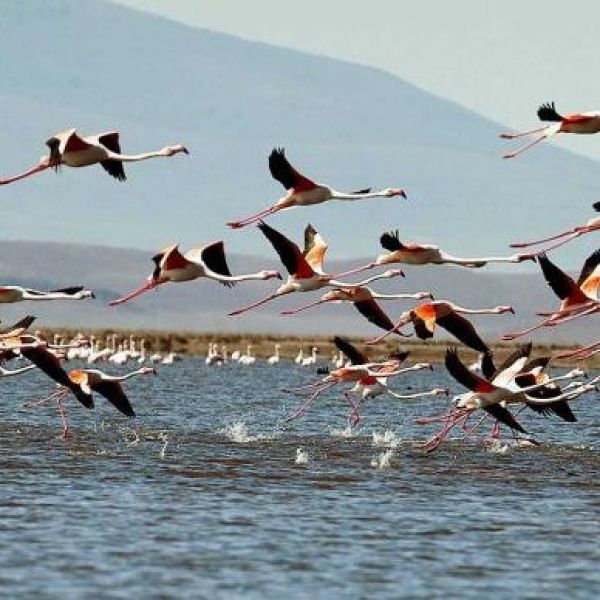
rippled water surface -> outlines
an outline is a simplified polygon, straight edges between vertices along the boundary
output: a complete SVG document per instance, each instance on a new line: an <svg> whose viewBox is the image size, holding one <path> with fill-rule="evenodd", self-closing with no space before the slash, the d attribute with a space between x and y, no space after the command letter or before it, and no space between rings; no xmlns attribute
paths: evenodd
<svg viewBox="0 0 600 600"><path fill-rule="evenodd" d="M525 413L518 418L543 445L527 448L451 440L434 453L426 456L413 442L431 436L432 428L414 425L414 417L439 413L449 401L444 397L402 402L385 396L366 405L360 429L351 435L345 432L347 407L339 390L331 389L306 417L284 426L282 419L298 405L299 399L282 393L279 388L311 382L315 373L295 366L212 367L188 360L161 369L159 376L136 379L125 384L139 417L133 423L119 416L99 398L94 414L69 401L73 439L59 440L60 419L50 406L25 409L22 405L53 390L42 376L2 380L3 400L0 406L0 592L2 597L48 598L402 598L592 598L600 596L600 490L599 471L600 397L586 396L572 405L580 421L574 425ZM418 389L449 382L440 367L433 374L419 374L395 383Z"/></svg>

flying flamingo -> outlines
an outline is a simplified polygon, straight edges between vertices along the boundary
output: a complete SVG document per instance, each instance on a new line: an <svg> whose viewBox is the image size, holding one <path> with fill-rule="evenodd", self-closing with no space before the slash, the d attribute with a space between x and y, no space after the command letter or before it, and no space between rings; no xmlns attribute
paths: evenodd
<svg viewBox="0 0 600 600"><path fill-rule="evenodd" d="M427 339L433 337L436 325L439 325L469 347L479 352L489 353L490 349L480 337L473 326L462 314L502 314L508 312L514 314L514 309L510 306L497 306L492 308L474 309L464 308L447 301L441 300L423 304L409 311L404 312L397 323L388 332L366 343L373 344L377 343L392 333L397 331L409 323L413 324L416 335L421 339Z"/></svg>
<svg viewBox="0 0 600 600"><path fill-rule="evenodd" d="M402 242L399 238L399 232L397 230L384 233L380 236L380 244L388 252L377 257L375 261L346 273L346 275L354 274L383 265L394 264L423 265L432 264L437 265L450 264L473 268L479 268L491 263L519 263L525 260L534 260L529 254L516 254L506 257L496 257L460 258L448 254L435 245Z"/></svg>
<svg viewBox="0 0 600 600"><path fill-rule="evenodd" d="M350 390L344 391L345 396L352 409L348 421L350 427L356 426L360 420L360 411L365 401L387 393L397 399L412 399L443 394L448 395L448 390L444 388L434 388L428 391L409 394L400 394L390 389L387 383L388 373L392 373L398 370L408 357L409 352L403 351L391 354L388 358L389 364L376 368L377 376L368 376L358 380ZM368 356L359 350L346 339L336 336L334 342L339 351L347 357L352 365L358 365L368 363ZM354 403L350 394L360 395L358 401Z"/></svg>
<svg viewBox="0 0 600 600"><path fill-rule="evenodd" d="M136 376L150 374L156 375L156 371L149 367L143 367L121 376L112 376L95 369L79 369L70 371L67 376L69 384L62 383L61 388L42 401L35 403L37 405L54 400L59 408L63 423L63 429L62 438L70 437L67 414L62 406L62 402L72 391L79 400L78 394L83 394L92 404L86 408L93 408L92 393L96 392L105 398L123 414L129 417L135 417L135 413L120 383Z"/></svg>
<svg viewBox="0 0 600 600"><path fill-rule="evenodd" d="M226 261L223 241L218 241L189 250L184 256L180 253L178 245L172 245L158 252L152 259L156 266L152 274L144 285L132 292L118 299L109 302L109 306L116 306L132 299L167 282L185 282L204 277L218 281L226 286L230 287L241 281L254 280L265 280L273 278L281 279L281 275L275 271L264 270L256 273L232 276Z"/></svg>
<svg viewBox="0 0 600 600"><path fill-rule="evenodd" d="M370 188L350 193L340 192L326 185L316 183L302 175L287 161L284 148L274 148L269 157L269 167L272 177L282 184L288 193L273 205L258 213L240 220L227 223L231 228L240 228L262 219L279 211L296 206L307 206L317 204L334 199L351 201L379 197L390 197L401 196L406 198L406 193L403 189L390 188L375 192L371 192Z"/></svg>
<svg viewBox="0 0 600 600"><path fill-rule="evenodd" d="M546 380L542 383L529 386L520 387L514 384L510 386L508 382L500 385L470 371L458 356L456 348L449 348L446 353L445 361L446 367L451 376L470 391L466 394L457 397L456 406L450 411L438 417L419 419L418 423L429 423L437 421L445 421L442 429L428 441L423 444L423 448L429 452L437 448L455 425L467 419L476 410L481 409L512 430L521 433L526 433L525 429L518 423L513 415L506 407L506 402L533 401L526 395L534 390L544 387L553 382L580 376L583 372L576 370L561 376ZM561 400L565 398L557 397L551 401ZM569 392L566 397L571 397Z"/></svg>
<svg viewBox="0 0 600 600"><path fill-rule="evenodd" d="M581 113L576 113L564 116L558 113L555 107L555 102L540 105L537 111L538 118L542 121L551 123L552 124L530 130L517 133L503 133L499 135L503 139L514 139L540 133L540 135L532 141L512 152L503 155L504 159L514 158L542 141L560 133L593 134L600 132L600 111L593 111Z"/></svg>
<svg viewBox="0 0 600 600"><path fill-rule="evenodd" d="M393 328L393 324L389 318L376 301L376 299L386 300L397 299L422 299L426 298L433 299L431 292L419 292L412 294L401 293L397 294L384 294L372 291L368 286L360 286L354 287L335 288L325 293L320 300L299 307L294 309L284 310L279 314L286 315L291 315L318 305L329 303L340 303L345 301L353 303L355 307L368 321L381 328L387 331Z"/></svg>
<svg viewBox="0 0 600 600"><path fill-rule="evenodd" d="M321 393L337 384L350 382L355 383L366 378L377 377L379 373L378 368L392 367L392 370L386 370L385 377L391 377L414 371L433 368L430 363L417 363L413 366L402 369L399 368L405 356L393 355L388 359L381 362L367 362L359 364L352 364L332 371L327 375L315 383L295 388L283 389L285 393L304 394L308 391L309 397L296 411L285 419L289 421L303 415ZM346 397L354 411L357 407L348 396ZM339 348L340 338L335 337L334 341Z"/></svg>
<svg viewBox="0 0 600 600"><path fill-rule="evenodd" d="M511 244L511 248L525 248L534 245L542 244L556 240L561 240L552 245L528 255L521 255L533 257L547 252L563 245L570 241L583 235L600 229L600 217L596 217L591 219L584 225L577 226L558 234L544 238L527 242L520 242ZM593 207L596 212L600 212L600 201L593 204Z"/></svg>
<svg viewBox="0 0 600 600"><path fill-rule="evenodd" d="M239 315L281 296L296 292L304 292L313 291L328 286L355 288L377 280L403 275L399 270L389 271L355 284L350 284L335 280L336 275L325 274L323 268L324 257L328 246L323 239L309 223L305 230L305 249L302 253L297 245L278 231L262 222L257 226L271 243L289 274L287 281L274 292L261 300L245 307L229 313L230 316ZM336 276L344 276L343 272Z"/></svg>
<svg viewBox="0 0 600 600"><path fill-rule="evenodd" d="M600 312L600 304L598 300L598 289L600 285L600 250L596 250L593 254L588 257L584 264L577 282L559 268L544 254L539 255L538 260L545 279L548 284L561 301L559 309L553 312L540 312L536 313L547 318L535 325L521 331L502 335L503 340L512 340L537 330L543 327L552 327L593 313Z"/></svg>
<svg viewBox="0 0 600 600"><path fill-rule="evenodd" d="M122 163L139 161L157 157L169 157L181 152L188 154L187 150L184 146L178 145L165 147L161 150L132 155L121 154L118 132L111 132L85 137L80 137L74 128L58 133L47 140L46 144L49 148L49 155L42 157L36 165L21 174L4 179L0 179L0 185L11 183L51 168L57 169L63 165L71 167L83 167L99 163L111 176L120 181L124 181L126 177Z"/></svg>
<svg viewBox="0 0 600 600"><path fill-rule="evenodd" d="M0 303L12 303L26 300L31 301L46 300L65 299L78 300L95 297L92 291L84 289L82 286L72 287L48 291L43 291L17 286L0 286Z"/></svg>

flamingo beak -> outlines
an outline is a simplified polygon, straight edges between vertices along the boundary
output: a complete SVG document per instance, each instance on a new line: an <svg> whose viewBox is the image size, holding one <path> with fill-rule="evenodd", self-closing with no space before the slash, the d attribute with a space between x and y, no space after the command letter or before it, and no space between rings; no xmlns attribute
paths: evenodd
<svg viewBox="0 0 600 600"><path fill-rule="evenodd" d="M509 312L514 315L515 314L515 310L511 307L510 306L508 312Z"/></svg>
<svg viewBox="0 0 600 600"><path fill-rule="evenodd" d="M96 296L93 291L92 291L90 295L90 296L92 299L96 299Z"/></svg>
<svg viewBox="0 0 600 600"><path fill-rule="evenodd" d="M153 369L151 371L154 376L157 376L158 374L155 368L151 368Z"/></svg>
<svg viewBox="0 0 600 600"><path fill-rule="evenodd" d="M188 149L186 148L188 147L182 146L181 151L182 152L186 154L187 155L189 155L190 154Z"/></svg>
<svg viewBox="0 0 600 600"><path fill-rule="evenodd" d="M399 195L403 197L405 199L407 199L407 194L405 190L403 189L402 188L399 192Z"/></svg>

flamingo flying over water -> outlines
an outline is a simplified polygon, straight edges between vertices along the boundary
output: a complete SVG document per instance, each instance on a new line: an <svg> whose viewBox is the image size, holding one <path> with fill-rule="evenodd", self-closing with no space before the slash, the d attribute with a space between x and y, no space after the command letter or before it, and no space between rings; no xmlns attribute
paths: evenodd
<svg viewBox="0 0 600 600"><path fill-rule="evenodd" d="M420 265L435 264L433 265L450 264L473 268L479 268L491 263L519 263L525 260L534 260L529 254L516 254L506 257L496 257L460 258L448 254L435 245L414 243L415 242L405 243L400 240L398 230L384 233L380 236L380 244L388 252L377 257L375 261L346 273L347 275L354 274L383 265L396 264Z"/></svg>
<svg viewBox="0 0 600 600"><path fill-rule="evenodd" d="M283 148L274 148L269 157L269 167L272 177L282 184L288 193L274 204L268 208L253 215L240 220L227 223L231 228L240 228L262 219L279 211L298 206L308 206L335 199L340 200L352 201L371 198L401 196L406 198L406 193L403 189L390 188L374 192L369 188L355 192L346 193L338 191L326 185L317 183L309 179L297 171L288 161Z"/></svg>
<svg viewBox="0 0 600 600"><path fill-rule="evenodd" d="M71 287L48 291L43 291L17 286L0 286L0 303L12 303L22 301L41 301L62 299L79 300L95 297L92 291L86 289L82 286Z"/></svg>
<svg viewBox="0 0 600 600"><path fill-rule="evenodd" d="M464 344L478 352L489 353L490 349L477 333L473 325L461 314L495 314L514 313L514 309L510 306L501 305L492 308L474 309L465 308L444 300L440 300L423 304L409 311L404 312L391 330L366 344L373 344L377 343L392 333L412 322L416 335L421 339L428 339L433 337L437 324L453 335Z"/></svg>
<svg viewBox="0 0 600 600"><path fill-rule="evenodd" d="M561 301L559 309L553 312L538 312L537 314L548 318L535 325L521 331L502 335L503 340L512 340L537 330L543 327L552 327L593 313L600 312L600 302L598 302L598 294L600 283L600 250L597 250L587 258L582 268L579 278L576 282L567 274L558 267L543 253L537 257L545 279L549 286Z"/></svg>
<svg viewBox="0 0 600 600"><path fill-rule="evenodd" d="M426 298L433 299L432 292L425 292L390 294L384 294L375 292L366 286L359 286L357 287L351 287L335 288L325 293L320 300L299 307L294 309L284 310L279 314L286 315L291 315L322 304L331 303L351 302L359 312L370 322L384 330L388 331L394 327L392 322L376 301L376 299L386 300L399 299L422 299Z"/></svg>
<svg viewBox="0 0 600 600"><path fill-rule="evenodd" d="M333 278L337 276L343 276L344 273L333 275L325 274L323 267L324 259L328 246L319 233L309 224L305 230L305 247L304 252L293 242L275 229L262 222L257 226L271 243L289 274L288 280L274 292L264 298L245 307L229 313L230 316L239 315L281 296L296 292L304 292L313 291L328 286L351 288L362 286L377 280L404 275L400 270L389 271L355 284L344 283Z"/></svg>
<svg viewBox="0 0 600 600"><path fill-rule="evenodd" d="M120 148L119 133L114 131L83 137L78 135L75 129L69 129L54 135L46 141L50 154L41 158L37 164L21 174L0 180L0 185L11 183L51 168L57 169L63 165L71 167L84 167L99 163L111 176L120 181L126 180L123 163L140 161L157 157L169 157L179 153L188 154L188 150L182 145L166 146L160 150L131 155L122 154Z"/></svg>
<svg viewBox="0 0 600 600"><path fill-rule="evenodd" d="M515 158L525 151L541 142L559 133L590 134L594 134L600 132L600 111L594 111L570 114L565 116L559 114L556 110L554 101L550 103L542 104L537 111L538 118L542 121L551 123L552 124L537 128L521 132L513 133L502 133L499 137L510 140L539 133L540 135L530 142L516 150L502 155L506 159Z"/></svg>
<svg viewBox="0 0 600 600"><path fill-rule="evenodd" d="M215 280L229 287L233 286L238 282L252 280L265 280L273 278L281 279L281 275L277 271L265 270L256 273L233 276L230 271L226 260L223 241L218 241L192 249L184 255L180 253L178 245L172 245L158 252L152 259L156 266L152 274L146 283L136 290L118 299L109 302L109 306L116 306L132 299L167 282L184 282L203 277Z"/></svg>
<svg viewBox="0 0 600 600"><path fill-rule="evenodd" d="M584 225L577 226L558 234L544 238L527 242L518 242L509 245L513 248L525 248L534 245L542 244L551 241L560 240L557 243L530 254L522 256L534 257L540 254L545 253L561 246L572 240L577 238L583 235L600 229L600 217L596 217L591 219ZM596 212L600 212L600 200L592 205Z"/></svg>

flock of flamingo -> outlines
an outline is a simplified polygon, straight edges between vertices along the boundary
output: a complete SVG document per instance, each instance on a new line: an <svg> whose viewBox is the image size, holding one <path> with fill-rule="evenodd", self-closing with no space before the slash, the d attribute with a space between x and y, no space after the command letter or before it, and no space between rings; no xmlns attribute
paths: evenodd
<svg viewBox="0 0 600 600"><path fill-rule="evenodd" d="M513 340L543 328L552 327L599 312L600 249L587 258L576 281L548 258L548 252L600 227L600 217L552 236L510 246L527 251L503 257L456 257L435 246L400 240L399 231L384 232L379 241L385 252L367 264L342 273L328 273L323 266L328 245L322 235L310 224L305 228L303 249L264 220L288 208L315 205L331 200L350 202L376 198L408 198L404 189L396 188L342 192L304 176L289 162L283 148L273 148L268 160L269 172L287 191L280 199L259 212L226 224L236 230L254 223L274 249L287 273L287 279L263 298L228 314L235 317L291 293L326 290L319 299L280 313L288 316L325 304L352 303L359 313L384 333L365 343L372 346L390 335L409 337L403 330L410 325L420 340L433 338L437 325L481 357L476 365L466 366L455 346L446 350L445 365L451 377L468 391L454 397L449 409L437 416L419 419L422 424L441 424L441 429L421 445L427 452L436 449L457 425L468 438L488 418L493 421L492 438L499 437L502 425L519 441L528 433L516 418L525 409L571 422L577 421L569 403L585 394L597 391L600 376L588 380L580 368L557 377L548 372L552 358L586 359L600 352L600 340L584 347L557 355L532 357L532 343L523 344L497 366L492 351L468 319L468 315L515 313L511 305L469 309L443 299L435 299L430 291L390 294L379 293L368 286L379 280L405 277L401 269L389 269L352 284L344 278L383 266L451 264L466 268L480 268L492 263L517 264L527 260L539 263L544 279L561 302L556 309L537 313L542 319L525 330L504 334L503 340ZM60 363L67 357L86 358L89 364L118 354L112 340L112 351L103 350L81 337L65 342L57 337L51 343L28 331L35 318L29 315L13 325L0 330L0 377L16 376L38 368L58 385L57 390L42 402L54 401L63 420L63 437L70 435L63 402L71 393L86 409L94 408L94 393L104 397L120 412L130 417L136 414L120 383L138 375L155 374L154 368L144 366L119 377L94 368L79 368L67 372ZM448 389L436 387L404 395L390 388L387 382L408 373L433 369L431 363L406 364L409 353L400 350L377 362L342 337L333 338L339 353L332 361L332 368L318 369L322 377L312 384L283 390L288 393L307 396L303 404L287 417L288 422L304 414L323 392L339 384L351 384L343 393L350 409L347 421L352 428L359 423L365 401L384 394L404 400L448 394ZM0 180L2 186L47 170L100 164L117 181L125 181L124 163L189 153L183 145L167 146L158 151L129 155L122 153L117 131L84 137L71 128L48 139L49 153L22 174ZM283 279L278 271L267 270L234 276L228 266L223 241L215 241L182 252L175 243L153 255L154 270L140 287L109 304L116 307L166 283L184 282L206 277L229 287L247 280ZM536 135L532 141L503 157L514 158L538 143L559 133L590 134L600 132L600 111L560 116L553 103L542 105L537 112L539 119L550 124L527 131L500 135L504 140ZM0 287L0 304L24 301L79 300L93 297L92 291L77 287L46 291L13 286ZM383 309L379 301L412 300L421 302L404 312L394 322ZM205 364L223 364L223 353L211 343ZM147 360L143 343L135 357L130 349L124 352L125 359L137 359L140 364ZM5 369L4 364L15 358L24 358L31 364L18 369ZM231 356L241 364L251 364L256 360L249 347L245 355ZM316 363L316 347L310 355L299 359L306 366ZM275 365L280 361L279 344L267 364ZM171 352L165 364L175 358ZM600 201L593 208L600 212ZM468 421L478 415L474 425Z"/></svg>

